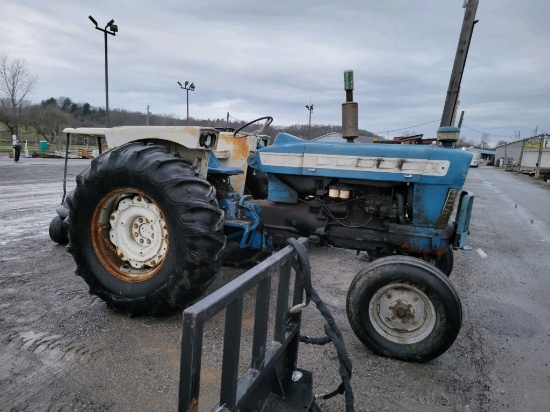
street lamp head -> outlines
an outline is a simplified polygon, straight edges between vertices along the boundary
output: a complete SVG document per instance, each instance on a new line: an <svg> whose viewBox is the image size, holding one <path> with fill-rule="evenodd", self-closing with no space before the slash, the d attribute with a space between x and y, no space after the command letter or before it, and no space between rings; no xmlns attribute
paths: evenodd
<svg viewBox="0 0 550 412"><path fill-rule="evenodd" d="M90 19L93 24L97 27L98 25L97 21L90 15L88 18Z"/></svg>
<svg viewBox="0 0 550 412"><path fill-rule="evenodd" d="M190 83L187 81L186 80L184 84L185 86L185 87Z"/></svg>
<svg viewBox="0 0 550 412"><path fill-rule="evenodd" d="M105 28L106 30L108 27L112 34L114 34L118 32L118 26L114 24L114 19L111 19L107 24Z"/></svg>
<svg viewBox="0 0 550 412"><path fill-rule="evenodd" d="M190 84L189 88L192 92L193 90L194 92L195 86L192 82L191 85Z"/></svg>
<svg viewBox="0 0 550 412"><path fill-rule="evenodd" d="M177 83L182 89L183 87L180 81L177 81Z"/></svg>

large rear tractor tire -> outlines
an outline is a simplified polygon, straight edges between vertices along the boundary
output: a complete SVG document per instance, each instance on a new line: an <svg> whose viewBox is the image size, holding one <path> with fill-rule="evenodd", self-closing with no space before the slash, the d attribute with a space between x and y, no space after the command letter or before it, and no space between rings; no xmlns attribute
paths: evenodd
<svg viewBox="0 0 550 412"><path fill-rule="evenodd" d="M462 310L459 298L454 288L446 276L439 270L426 262L410 256L389 256L374 261L356 275L349 289L347 299L347 312L352 329L365 346L375 353L384 356L407 361L425 362L440 356L452 345L459 333L462 321Z"/></svg>
<svg viewBox="0 0 550 412"><path fill-rule="evenodd" d="M90 288L90 293L99 296L111 307L125 311L130 315L166 315L183 309L203 294L214 278L220 266L225 239L223 232L223 215L215 199L215 190L208 181L198 176L191 163L171 153L165 146L135 142L114 149L93 160L90 167L78 175L76 189L68 202L70 211L67 220L69 240L68 249L77 263L76 273L84 279Z"/></svg>
<svg viewBox="0 0 550 412"><path fill-rule="evenodd" d="M230 242L228 241L224 250L223 264L226 266L230 266L242 268L252 267L264 260L270 255L270 252L261 249L247 248L240 248L238 242Z"/></svg>

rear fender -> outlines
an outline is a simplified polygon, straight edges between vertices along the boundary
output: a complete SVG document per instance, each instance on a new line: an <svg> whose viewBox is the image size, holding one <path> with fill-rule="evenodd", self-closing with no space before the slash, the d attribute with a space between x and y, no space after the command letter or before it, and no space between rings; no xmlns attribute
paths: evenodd
<svg viewBox="0 0 550 412"><path fill-rule="evenodd" d="M67 128L62 131L66 133L93 136L98 138L105 137L109 150L131 142L140 141L162 145L169 147L172 152L177 153L183 158L189 160L198 171L202 177L206 177L207 173L209 155L211 150L216 150L219 136L219 131L209 127L187 126L122 126L111 128Z"/></svg>

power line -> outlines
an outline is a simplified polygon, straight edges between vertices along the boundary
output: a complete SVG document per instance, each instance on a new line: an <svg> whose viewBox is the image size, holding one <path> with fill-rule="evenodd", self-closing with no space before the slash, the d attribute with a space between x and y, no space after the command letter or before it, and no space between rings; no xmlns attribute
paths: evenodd
<svg viewBox="0 0 550 412"><path fill-rule="evenodd" d="M411 128L418 127L433 123L438 122L442 119L437 119L432 121L420 124L402 128L399 129L389 130L381 132L376 132L373 134L381 134L393 132L397 131L406 130Z"/></svg>
<svg viewBox="0 0 550 412"><path fill-rule="evenodd" d="M239 122L245 122L245 121L238 119L230 115L228 117Z"/></svg>
<svg viewBox="0 0 550 412"><path fill-rule="evenodd" d="M500 137L504 138L508 138L511 136L509 135L505 135L507 136L493 134L480 131L467 126L463 124L461 127L464 128L466 128L473 131L481 134L485 134L489 136Z"/></svg>

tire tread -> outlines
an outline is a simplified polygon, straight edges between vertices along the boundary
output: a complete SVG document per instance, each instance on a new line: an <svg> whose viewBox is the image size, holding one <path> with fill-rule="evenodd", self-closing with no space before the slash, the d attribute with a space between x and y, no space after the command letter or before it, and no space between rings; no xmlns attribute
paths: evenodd
<svg viewBox="0 0 550 412"><path fill-rule="evenodd" d="M122 146L107 152L92 161L91 166L77 176L77 186L72 197L68 203L70 211L68 219L69 245L68 249L77 263L76 274L82 277L89 286L91 294L99 296L111 307L126 311L130 315L165 315L181 310L204 293L219 269L225 240L223 232L223 213L218 207L211 185L197 174L190 162L172 153L164 146L136 142ZM99 274L99 264L89 240L85 239L86 227L90 225L81 212L91 200L101 198L101 194L92 194L96 191L106 191L101 185L111 185L110 181L121 181L121 175L128 179L123 183L129 187L150 186L155 193L163 193L164 214L173 214L177 226L170 230L171 239L178 236L177 256L172 259L177 268L160 268L166 270L164 283L143 295L134 296L124 293L122 286L133 287L127 284L115 288L116 280L106 282ZM171 248L176 243L171 241Z"/></svg>

